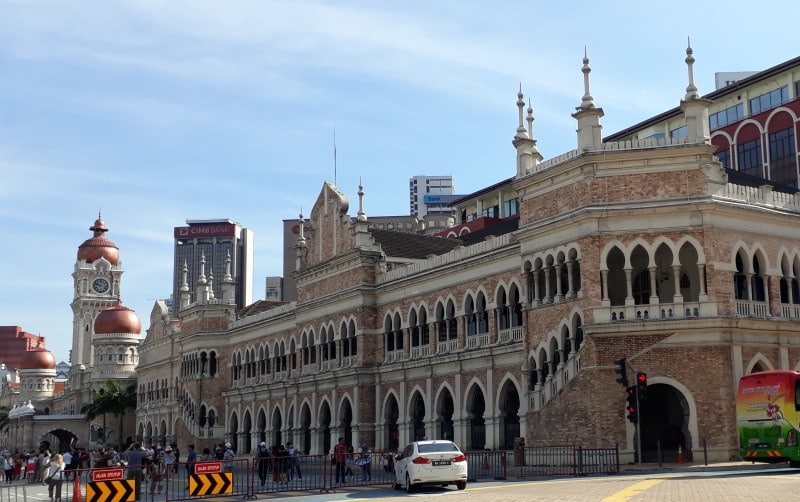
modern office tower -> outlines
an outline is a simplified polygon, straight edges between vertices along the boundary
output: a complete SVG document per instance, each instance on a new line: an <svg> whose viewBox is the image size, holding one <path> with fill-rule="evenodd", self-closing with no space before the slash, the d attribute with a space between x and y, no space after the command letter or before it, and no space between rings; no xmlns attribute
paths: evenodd
<svg viewBox="0 0 800 502"><path fill-rule="evenodd" d="M454 182L452 176L427 176L419 175L410 178L409 183L410 209L410 214L415 216L419 219L423 219L429 213L440 213L453 214L449 204L454 198Z"/></svg>
<svg viewBox="0 0 800 502"><path fill-rule="evenodd" d="M223 280L228 272L228 259L230 259L230 273L235 285L235 303L238 309L252 303L253 241L252 231L229 219L212 219L210 220L186 220L187 226L174 227L175 246L173 276L172 309L174 314L180 304L180 290L183 280L184 265L187 270L187 281L190 291L193 291L201 272L201 258L205 261L204 273L206 280L211 282L214 298L222 298L222 288Z"/></svg>
<svg viewBox="0 0 800 502"><path fill-rule="evenodd" d="M283 278L279 276L267 276L266 279L265 300L272 301L283 301Z"/></svg>

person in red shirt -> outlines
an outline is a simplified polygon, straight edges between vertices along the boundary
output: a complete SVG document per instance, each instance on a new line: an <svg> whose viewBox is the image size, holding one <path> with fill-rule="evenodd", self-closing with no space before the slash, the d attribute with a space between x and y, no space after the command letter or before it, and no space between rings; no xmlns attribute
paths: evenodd
<svg viewBox="0 0 800 502"><path fill-rule="evenodd" d="M335 483L345 483L345 474L347 454L347 449L344 437L340 437L336 446L334 447L333 456L335 472Z"/></svg>

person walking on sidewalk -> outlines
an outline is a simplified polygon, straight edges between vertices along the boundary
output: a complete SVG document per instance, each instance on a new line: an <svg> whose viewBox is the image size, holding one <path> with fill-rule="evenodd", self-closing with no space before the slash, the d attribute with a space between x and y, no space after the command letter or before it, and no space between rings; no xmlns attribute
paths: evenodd
<svg viewBox="0 0 800 502"><path fill-rule="evenodd" d="M302 481L302 474L300 464L299 451L294 447L292 441L286 443L286 445L289 456L288 461L289 465L288 476L289 481L293 481L293 477L296 473L298 481Z"/></svg>
<svg viewBox="0 0 800 502"><path fill-rule="evenodd" d="M269 469L269 465L271 461L270 456L271 458L270 452L265 442L261 442L256 453L256 464L254 467L257 471L261 486L265 486L267 478L267 474Z"/></svg>
<svg viewBox="0 0 800 502"><path fill-rule="evenodd" d="M51 460L48 465L45 478L48 489L49 498L51 502L61 502L61 495L63 482L64 482L66 466L61 455L62 454L56 454Z"/></svg>

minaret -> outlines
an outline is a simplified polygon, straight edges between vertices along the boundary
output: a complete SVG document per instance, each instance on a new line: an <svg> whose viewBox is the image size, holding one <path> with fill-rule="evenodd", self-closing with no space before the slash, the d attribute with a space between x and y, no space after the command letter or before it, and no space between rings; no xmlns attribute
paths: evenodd
<svg viewBox="0 0 800 502"><path fill-rule="evenodd" d="M205 273L205 255L201 254L200 262L199 265L200 269L198 279L195 288L195 296L197 304L202 304L207 303L209 299L208 290L208 286Z"/></svg>
<svg viewBox="0 0 800 502"><path fill-rule="evenodd" d="M582 98L581 104L572 115L578 122L577 135L578 145L577 149L581 152L593 150L599 150L602 144L600 119L604 114L602 108L597 108L590 93L589 78L590 69L588 56L585 49L585 54L583 60L582 72L584 76L584 94Z"/></svg>
<svg viewBox="0 0 800 502"><path fill-rule="evenodd" d="M684 113L687 125L687 137L689 142L710 143L710 137L709 114L708 109L712 101L701 97L694 83L693 69L694 59L690 42L687 38L686 61L688 72L688 85L686 89L686 93L680 104L681 109Z"/></svg>
<svg viewBox="0 0 800 502"><path fill-rule="evenodd" d="M355 226L355 243L357 247L369 246L373 244L372 238L368 229L369 225L366 214L363 208L363 200L364 194L363 185L360 177L359 182L359 189L358 193L359 201L359 208L356 219Z"/></svg>
<svg viewBox="0 0 800 502"><path fill-rule="evenodd" d="M297 241L296 246L296 266L295 270L302 270L303 260L307 251L307 244L304 235L304 228L305 222L303 216L302 209L299 215L299 232Z"/></svg>
<svg viewBox="0 0 800 502"><path fill-rule="evenodd" d="M520 177L534 172L536 165L540 163L543 157L539 152L536 146L536 141L533 137L533 111L529 102L528 115L528 130L526 131L523 121L524 108L525 103L521 85L517 95L518 119L518 126L512 144L515 148L517 153L517 176Z"/></svg>
<svg viewBox="0 0 800 502"><path fill-rule="evenodd" d="M225 264L225 274L222 280L222 297L223 303L235 303L235 283L232 277L231 270L232 261L229 250L226 255Z"/></svg>
<svg viewBox="0 0 800 502"><path fill-rule="evenodd" d="M180 308L184 309L188 307L191 299L190 289L188 283L188 266L185 260L182 270L182 282L180 288Z"/></svg>

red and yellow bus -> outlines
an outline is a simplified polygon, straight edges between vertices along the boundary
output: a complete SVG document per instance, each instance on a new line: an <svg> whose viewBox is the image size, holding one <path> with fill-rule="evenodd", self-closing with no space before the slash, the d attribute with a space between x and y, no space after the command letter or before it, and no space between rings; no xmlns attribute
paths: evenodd
<svg viewBox="0 0 800 502"><path fill-rule="evenodd" d="M741 459L772 463L789 461L792 467L800 467L800 446L798 446L798 430L800 430L800 372L781 370L753 373L740 377L736 398L736 418L740 445L739 452Z"/></svg>

